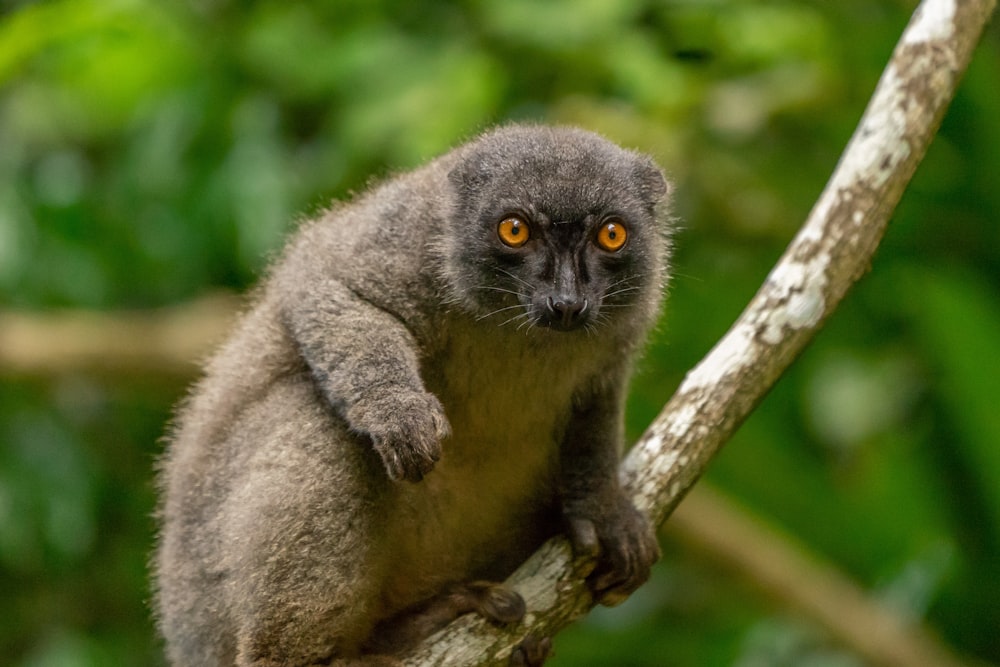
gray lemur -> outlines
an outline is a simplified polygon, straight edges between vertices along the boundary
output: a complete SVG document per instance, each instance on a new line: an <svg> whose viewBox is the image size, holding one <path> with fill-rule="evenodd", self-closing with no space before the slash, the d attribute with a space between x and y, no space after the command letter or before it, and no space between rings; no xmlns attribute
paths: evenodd
<svg viewBox="0 0 1000 667"><path fill-rule="evenodd" d="M171 663L186 666L397 665L399 653L459 615L473 610L500 624L518 622L526 611L522 597L501 583L544 539L567 532L578 557L597 562L587 581L598 602L618 603L645 581L660 552L650 523L624 496L615 473L623 445L623 409L632 360L657 315L666 275L669 240L662 210L668 187L654 161L583 130L515 125L493 130L412 172L400 175L302 225L278 258L245 315L178 413L161 466L160 537L155 560L157 614ZM513 661L530 665L544 660L547 641L516 649Z"/></svg>

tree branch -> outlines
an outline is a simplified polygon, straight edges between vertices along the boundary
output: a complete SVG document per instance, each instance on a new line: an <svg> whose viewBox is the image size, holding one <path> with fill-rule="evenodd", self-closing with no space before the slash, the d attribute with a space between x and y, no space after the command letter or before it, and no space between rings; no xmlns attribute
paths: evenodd
<svg viewBox="0 0 1000 667"><path fill-rule="evenodd" d="M994 6L996 0L925 0L917 9L895 49L864 114L835 171L806 222L746 309L715 348L694 368L621 465L621 478L637 505L659 523L667 517L700 476L707 465L836 308L850 287L866 272L891 215L937 129ZM466 615L423 643L407 660L406 665L504 665L510 650L529 632L550 636L589 610L593 602L582 581L574 576L570 550L564 537L549 541L510 578L509 583L524 596L529 610L524 624L515 631L493 628L479 618Z"/></svg>
<svg viewBox="0 0 1000 667"><path fill-rule="evenodd" d="M0 372L11 375L45 375L81 371L111 374L152 373L188 377L196 371L198 361L212 345L222 341L236 316L238 298L224 294L214 294L183 305L141 312L105 313L80 310L69 310L44 313L0 311Z"/></svg>
<svg viewBox="0 0 1000 667"><path fill-rule="evenodd" d="M700 484L690 493L671 516L667 529L688 544L694 545L744 577L776 600L798 610L873 665L936 667L959 667L963 664L920 623L908 622L867 595L864 590L833 566L812 554L787 535L746 512L708 485Z"/></svg>

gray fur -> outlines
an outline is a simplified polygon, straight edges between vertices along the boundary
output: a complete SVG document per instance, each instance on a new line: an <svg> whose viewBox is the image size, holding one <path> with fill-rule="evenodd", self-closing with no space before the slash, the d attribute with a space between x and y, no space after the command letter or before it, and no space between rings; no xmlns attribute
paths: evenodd
<svg viewBox="0 0 1000 667"><path fill-rule="evenodd" d="M501 587L450 588L476 580L501 581L548 536L567 529L578 552L599 558L590 586L605 603L616 603L644 581L658 552L649 523L621 496L615 472L622 445L624 395L633 357L655 319L666 275L667 236L660 210L668 187L652 161L579 129L511 126L494 130L303 225L291 239L231 337L213 359L178 415L161 466L160 538L155 560L158 620L173 665L233 665L396 664L380 647L397 646L395 635L423 634L447 616L474 609L505 622L523 612ZM533 245L515 253L496 238L497 222L514 212L530 220ZM593 247L594 228L610 213L628 225L628 245L617 254ZM545 314L546 305L571 293L587 306L584 321L565 330Z"/></svg>

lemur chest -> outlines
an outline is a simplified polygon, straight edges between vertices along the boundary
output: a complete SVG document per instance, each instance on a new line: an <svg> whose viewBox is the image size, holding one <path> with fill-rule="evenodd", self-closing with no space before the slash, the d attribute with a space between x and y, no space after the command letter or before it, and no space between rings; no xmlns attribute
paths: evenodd
<svg viewBox="0 0 1000 667"><path fill-rule="evenodd" d="M426 581L442 571L461 578L463 574L480 577L503 571L505 564L527 556L549 527L539 525L542 516L551 514L557 491L560 441L572 414L573 395L594 371L585 358L575 363L570 350L534 349L472 340L453 342L444 353L425 364L425 385L442 401L453 432L442 444L442 457L433 470L418 484L401 487L399 499L405 523L394 543L411 554L413 567L421 570L421 563L435 563L425 572L413 572L415 581Z"/></svg>
<svg viewBox="0 0 1000 667"><path fill-rule="evenodd" d="M484 491L499 482L506 486L516 483L516 479L532 476L551 465L572 410L573 397L594 371L585 355L582 359L574 339L567 340L565 344L534 345L519 335L458 338L428 366L425 382L442 402L452 428L452 435L444 444L443 461L485 484Z"/></svg>

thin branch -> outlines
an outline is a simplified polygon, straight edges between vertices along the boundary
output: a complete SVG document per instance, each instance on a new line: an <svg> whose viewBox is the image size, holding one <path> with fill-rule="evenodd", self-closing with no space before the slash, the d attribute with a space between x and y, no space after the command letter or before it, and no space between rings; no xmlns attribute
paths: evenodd
<svg viewBox="0 0 1000 667"><path fill-rule="evenodd" d="M110 374L154 373L187 377L196 372L198 362L211 346L223 340L236 315L238 298L223 294L216 294L182 305L151 311L105 313L82 310L65 310L40 313L0 311L0 372L9 375L36 376L82 371Z"/></svg>
<svg viewBox="0 0 1000 667"><path fill-rule="evenodd" d="M855 133L833 175L806 222L742 315L714 349L695 367L622 464L621 477L637 505L659 523L665 519L702 474L707 465L836 308L850 287L866 272L893 211L935 133L993 9L996 0L925 0L917 9L900 40ZM570 550L563 537L549 541L510 578L509 583L525 597L529 611L525 623L515 631L492 628L480 619L467 615L427 641L407 659L407 665L503 665L510 650L529 632L549 636L588 611L593 603L583 583L574 576Z"/></svg>
<svg viewBox="0 0 1000 667"><path fill-rule="evenodd" d="M919 665L923 667L959 667L963 664L919 623L906 621L868 596L864 590L833 566L814 555L787 535L746 512L708 485L700 484L677 507L666 529L687 544L693 544L753 583L773 598L800 611L823 627L833 636L873 665Z"/></svg>

